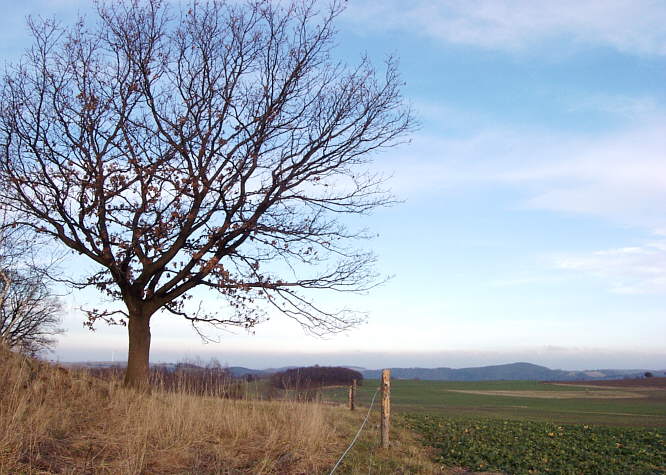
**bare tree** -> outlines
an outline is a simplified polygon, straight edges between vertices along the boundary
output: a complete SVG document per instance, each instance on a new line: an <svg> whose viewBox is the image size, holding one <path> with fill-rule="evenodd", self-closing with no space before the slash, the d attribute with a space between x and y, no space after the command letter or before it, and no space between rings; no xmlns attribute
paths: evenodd
<svg viewBox="0 0 666 475"><path fill-rule="evenodd" d="M32 255L31 250L29 233L29 228L17 226L15 220L11 219L11 214L5 207L0 205L0 306L4 305L6 299L11 285L10 270L17 265L21 258L27 255ZM7 193L6 183L0 180L0 188L4 191L3 195Z"/></svg>
<svg viewBox="0 0 666 475"><path fill-rule="evenodd" d="M0 341L12 348L33 356L52 348L56 342L54 336L64 331L59 327L60 321L61 305L60 301L50 290L42 274L32 272L28 274L4 270L3 273L7 278L9 285L0 309Z"/></svg>
<svg viewBox="0 0 666 475"><path fill-rule="evenodd" d="M63 333L60 325L61 304L59 298L51 292L49 277L52 273L57 260L41 260L45 256L40 255L41 244L30 228L19 227L7 210L0 207L0 342L12 348L33 356L50 349L55 345L55 335Z"/></svg>
<svg viewBox="0 0 666 475"><path fill-rule="evenodd" d="M392 200L382 188L382 179L364 169L374 151L397 144L413 126L410 111L403 103L395 60L389 58L380 75L365 57L353 68L333 61L334 21L343 9L340 0L323 7L317 2L194 2L180 12L161 0L135 0L98 6L99 22L88 25L83 19L67 31L51 21L30 22L35 44L20 63L7 71L1 102L2 171L12 190L3 197L12 208L37 220L25 223L97 263L100 271L70 283L79 287L91 286L124 303L125 310L89 310L87 319L128 324L129 348L125 385L142 388L147 382L151 317L160 309L196 322L253 327L261 320L260 308L273 306L316 334L343 330L357 323L360 316L348 310L327 311L314 304L310 290L359 291L376 284L372 253L354 249L349 242L366 234L348 229L337 218L346 214L361 214ZM213 288L229 301L222 314L193 310L187 302L196 287Z"/></svg>

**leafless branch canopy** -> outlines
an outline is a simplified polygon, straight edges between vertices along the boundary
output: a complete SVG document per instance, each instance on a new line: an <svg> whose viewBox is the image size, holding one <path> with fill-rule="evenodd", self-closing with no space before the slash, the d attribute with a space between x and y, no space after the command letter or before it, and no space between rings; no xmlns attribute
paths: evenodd
<svg viewBox="0 0 666 475"><path fill-rule="evenodd" d="M34 356L43 351L51 349L55 344L55 335L63 333L59 327L61 304L59 299L52 292L49 286L49 276L54 275L54 266L58 260L43 260L40 254L41 244L30 228L15 225L15 217L4 207L0 205L0 342L10 347Z"/></svg>
<svg viewBox="0 0 666 475"><path fill-rule="evenodd" d="M382 188L382 178L362 172L373 151L396 145L412 127L411 113L400 97L401 82L393 59L388 59L379 74L366 58L352 68L334 61L331 56L335 32L332 24L343 8L338 0L323 8L319 2L195 2L180 12L161 0L133 1L99 5L100 22L92 25L82 20L67 30L50 20L30 22L35 44L21 62L6 73L1 101L2 174L11 186L2 198L15 210L37 219L26 224L100 264L100 271L74 283L94 287L126 303L130 315L140 307L148 316L161 307L191 320L251 327L258 322L254 301L267 301L318 334L341 330L357 322L354 313L324 311L307 299L302 289L363 290L376 283L372 254L352 249L350 241L363 235L347 229L339 220L340 214L360 214L392 201ZM223 316L188 312L185 303L196 286L207 286L223 294L238 313Z"/></svg>
<svg viewBox="0 0 666 475"><path fill-rule="evenodd" d="M63 332L59 327L61 307L59 299L52 294L42 276L38 275L14 272L4 269L0 269L0 273L6 278L9 284L7 291L0 307L0 340L11 348L15 348L30 355L35 355L45 350L51 349L55 344L54 336Z"/></svg>

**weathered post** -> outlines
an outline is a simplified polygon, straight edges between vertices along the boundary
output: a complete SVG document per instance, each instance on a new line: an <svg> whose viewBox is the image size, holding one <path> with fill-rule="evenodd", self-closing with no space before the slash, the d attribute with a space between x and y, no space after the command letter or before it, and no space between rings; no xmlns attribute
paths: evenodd
<svg viewBox="0 0 666 475"><path fill-rule="evenodd" d="M382 395L381 408L381 448L389 448L390 412L390 369L383 369L381 377L381 391Z"/></svg>
<svg viewBox="0 0 666 475"><path fill-rule="evenodd" d="M352 384L349 388L349 407L351 411L355 410L355 403L357 388L357 380L353 378Z"/></svg>

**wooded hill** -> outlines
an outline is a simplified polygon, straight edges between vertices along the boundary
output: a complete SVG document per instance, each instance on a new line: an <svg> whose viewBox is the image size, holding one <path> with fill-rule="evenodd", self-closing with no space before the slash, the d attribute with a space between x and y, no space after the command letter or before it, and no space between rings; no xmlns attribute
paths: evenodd
<svg viewBox="0 0 666 475"><path fill-rule="evenodd" d="M452 381L476 381L509 380L563 381L588 380L621 379L625 377L632 378L640 377L650 370L638 369L620 370L612 369L581 371L554 370L546 367L524 362L508 364L455 369L446 367L434 368L391 368L393 378L402 379L414 379ZM381 370L363 370L362 374L367 379L379 379ZM656 376L664 373L659 371L651 371Z"/></svg>

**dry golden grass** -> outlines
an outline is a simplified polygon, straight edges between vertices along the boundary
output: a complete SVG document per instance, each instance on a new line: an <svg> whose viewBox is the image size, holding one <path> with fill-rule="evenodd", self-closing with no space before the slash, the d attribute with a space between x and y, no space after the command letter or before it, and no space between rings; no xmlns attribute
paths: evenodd
<svg viewBox="0 0 666 475"><path fill-rule="evenodd" d="M82 371L55 369L48 364L20 357L0 348L0 379L3 389L0 395L0 473L102 473L125 474L148 473L314 473L331 466L340 450L333 409L321 405L290 402L263 402L199 397L181 393L155 391L151 396L123 389L115 382L101 381Z"/></svg>
<svg viewBox="0 0 666 475"><path fill-rule="evenodd" d="M369 424L360 437L353 450L349 452L336 473L357 475L368 474L446 474L454 473L450 468L440 466L432 461L434 457L432 449L421 444L414 432L407 430L399 417L394 417L391 429L391 449L380 449L379 426L379 416L375 411L369 419ZM354 432L358 429L358 419L351 419L355 425ZM365 415L366 410L361 408L361 412ZM344 415L349 415L349 411L345 411Z"/></svg>
<svg viewBox="0 0 666 475"><path fill-rule="evenodd" d="M362 410L351 412L342 408L303 402L235 400L196 396L180 392L155 391L150 395L127 390L116 382L98 379L83 370L68 370L16 355L0 346L0 473L107 473L111 474L228 473L270 473L291 474L327 473L350 442L364 415ZM410 439L411 435L396 428L395 449L389 452L377 450L375 429L369 428L337 473L433 473L436 469L418 443Z"/></svg>

